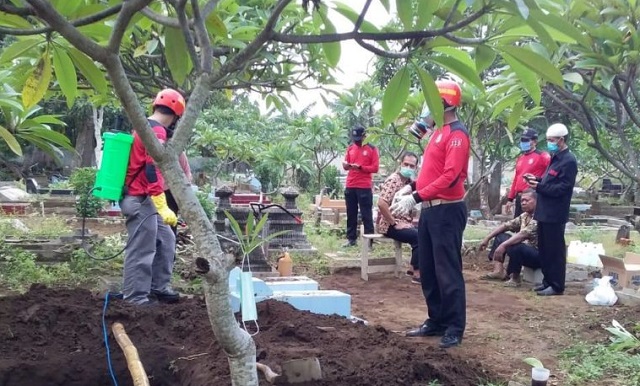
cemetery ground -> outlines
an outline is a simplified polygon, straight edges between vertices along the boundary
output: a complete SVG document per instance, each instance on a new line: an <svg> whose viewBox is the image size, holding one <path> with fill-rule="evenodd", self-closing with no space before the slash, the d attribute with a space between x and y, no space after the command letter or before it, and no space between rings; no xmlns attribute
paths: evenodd
<svg viewBox="0 0 640 386"><path fill-rule="evenodd" d="M285 304L270 301L259 304L260 333L255 336L259 360L275 368L284 360L312 355L320 357L326 379L317 385L507 385L510 381L528 384L529 366L522 360L534 356L552 371L551 385L633 385L640 384L638 343L632 341L628 351L611 350L607 328L614 319L635 333L640 311L637 306L593 307L583 300L591 280L569 284L563 297L539 298L526 286L514 289L478 279L490 268L485 252L468 254L464 259L467 300L467 329L462 346L445 351L437 348L437 338L409 339L402 336L405 330L418 326L425 319L425 306L419 285L412 284L408 276L396 278L391 274L372 275L367 282L361 280L359 268L333 269L324 254L341 251L341 232L309 225L306 230L310 241L318 250L318 257L293 256L295 273L309 276L319 281L321 288L339 290L352 295L352 314L367 321L367 326L336 317L321 316L295 310ZM70 253L69 260L63 263L36 264L31 254L0 243L0 385L110 385L102 336L101 317L106 281L117 279L121 273L122 257L102 262L89 260L80 249ZM108 322L122 320L139 352L153 385L192 385L229 384L227 359L215 342L206 316L199 278L193 272L189 247L178 255L174 285L182 292L194 295L178 304L146 309L138 309L113 299L106 313ZM28 234L2 224L2 233L7 238L45 238L70 232L79 225L68 221L68 216L33 216L6 217L18 219L29 229ZM92 232L104 237L105 243L97 252L105 257L122 248L124 226L120 223L88 224ZM583 227L567 235L567 240L577 239L603 243L608 254L617 254L628 248L614 244L615 232ZM111 348L113 366L121 384L131 384L122 353L112 339ZM477 240L489 232L490 228L468 226L464 240ZM392 255L392 246L375 244L374 256ZM354 256L360 252L357 248L343 253ZM631 237L640 245L640 238L635 232Z"/></svg>

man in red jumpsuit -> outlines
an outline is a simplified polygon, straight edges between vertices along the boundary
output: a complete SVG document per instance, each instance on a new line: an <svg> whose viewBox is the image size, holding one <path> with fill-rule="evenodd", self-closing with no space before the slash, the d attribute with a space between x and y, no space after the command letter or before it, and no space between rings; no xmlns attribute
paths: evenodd
<svg viewBox="0 0 640 386"><path fill-rule="evenodd" d="M373 182L372 175L378 172L379 166L379 156L377 148L371 144L364 144L363 141L366 136L366 131L364 127L360 126L355 126L351 132L351 136L353 143L348 147L342 164L344 169L348 171L346 182L345 195L345 201L347 216L347 242L343 247L350 247L356 245L358 207L360 211L365 234L370 234L374 233L373 213Z"/></svg>
<svg viewBox="0 0 640 386"><path fill-rule="evenodd" d="M467 209L464 201L470 146L469 135L466 127L458 120L456 109L461 103L461 88L456 82L449 80L440 80L436 83L445 108L444 125L433 132L424 153L421 171L413 187L414 193L401 197L391 208L393 213L408 213L418 202L422 205L419 223L418 248L422 290L427 303L428 318L419 328L406 332L409 337L441 336L440 347L447 348L460 345L466 325L466 303L461 252L463 232L467 222Z"/></svg>
<svg viewBox="0 0 640 386"><path fill-rule="evenodd" d="M172 274L175 250L175 236L170 227L177 223L176 213L169 209L164 191L164 179L151 157L147 152L138 134L134 132L134 141L132 145L125 184L125 194L120 203L122 213L126 218L126 225L129 238L125 252L123 279L123 291L124 299L135 304L149 304L157 301L171 303L179 301L179 294L172 290L170 283ZM153 112L148 120L158 140L163 144L167 139L167 132L177 121L185 110L185 100L177 90L165 89L158 93L153 103Z"/></svg>
<svg viewBox="0 0 640 386"><path fill-rule="evenodd" d="M547 152L541 151L536 148L538 137L537 131L530 129L526 129L521 137L519 146L522 152L516 162L515 173L508 197L509 202L508 207L514 206L514 218L519 217L523 212L521 205L521 194L530 188L528 183L524 178L524 174L531 174L537 178L541 178L550 164L551 158Z"/></svg>

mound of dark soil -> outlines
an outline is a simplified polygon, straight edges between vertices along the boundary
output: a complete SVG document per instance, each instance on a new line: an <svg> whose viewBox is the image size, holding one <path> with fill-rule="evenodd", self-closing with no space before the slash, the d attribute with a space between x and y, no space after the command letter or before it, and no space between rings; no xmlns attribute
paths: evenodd
<svg viewBox="0 0 640 386"><path fill-rule="evenodd" d="M283 361L310 356L319 356L325 379L312 385L351 385L426 385L434 379L445 385L465 386L478 385L481 379L492 379L480 366L415 340L408 340L383 328L355 324L343 318L316 315L296 310L284 303L269 301L258 304L260 332L255 338L259 360L277 370ZM101 321L104 300L82 289L50 289L35 285L26 295L0 298L0 386L112 386L108 370ZM206 315L204 299L188 299L178 304L144 308L132 306L120 300L110 300L107 315L111 359L119 385L133 385L122 352L111 334L111 323L118 321L123 323L140 356L153 386L181 386L230 385L228 360L215 340Z"/></svg>

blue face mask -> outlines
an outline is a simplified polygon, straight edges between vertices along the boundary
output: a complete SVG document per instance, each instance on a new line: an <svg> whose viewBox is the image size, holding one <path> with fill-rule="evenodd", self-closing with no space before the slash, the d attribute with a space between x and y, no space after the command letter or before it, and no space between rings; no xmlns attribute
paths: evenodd
<svg viewBox="0 0 640 386"><path fill-rule="evenodd" d="M416 173L415 169L407 168L408 167L403 167L400 169L400 173L403 177L411 179L415 178Z"/></svg>
<svg viewBox="0 0 640 386"><path fill-rule="evenodd" d="M527 142L521 141L519 146L521 150L521 151L526 152L530 150L531 150L531 142Z"/></svg>
<svg viewBox="0 0 640 386"><path fill-rule="evenodd" d="M559 147L557 143L552 142L548 142L547 145L547 147L548 151L553 152L557 152L559 149Z"/></svg>

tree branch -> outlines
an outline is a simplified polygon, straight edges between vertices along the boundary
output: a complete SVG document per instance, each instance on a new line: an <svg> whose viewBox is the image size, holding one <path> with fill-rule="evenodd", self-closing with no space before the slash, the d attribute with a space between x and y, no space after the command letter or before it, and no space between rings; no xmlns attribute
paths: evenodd
<svg viewBox="0 0 640 386"><path fill-rule="evenodd" d="M106 49L83 35L76 27L66 20L61 14L57 12L49 2L44 0L26 0L34 9L39 17L50 25L50 29L58 32L77 48L85 53L95 60L103 63L106 61L107 53Z"/></svg>
<svg viewBox="0 0 640 386"><path fill-rule="evenodd" d="M355 23L354 26L353 32L357 32L360 28L362 24L363 23L367 12L372 2L372 0L366 0L364 7Z"/></svg>
<svg viewBox="0 0 640 386"><path fill-rule="evenodd" d="M96 13L68 22L72 27L78 27L95 23L118 13L122 7L122 3ZM52 26L32 29L18 29L3 27L0 26L0 33L9 35L20 36L36 35L50 32L56 29ZM27 11L27 8L17 8L13 7L6 10L2 9L3 11L13 15L24 17L36 14L35 7L34 7ZM24 12L31 12L26 15ZM43 17L40 17L44 20L47 20Z"/></svg>
<svg viewBox="0 0 640 386"><path fill-rule="evenodd" d="M4 12L10 14L22 17L31 16L35 15L35 11L29 7L17 7L11 4L3 2L0 5L0 12Z"/></svg>
<svg viewBox="0 0 640 386"><path fill-rule="evenodd" d="M379 56L387 58L396 59L400 59L407 58L411 55L412 51L400 52L393 52L384 50L376 47L366 42L361 39L354 39L360 46L373 53Z"/></svg>
<svg viewBox="0 0 640 386"><path fill-rule="evenodd" d="M462 28L468 25L483 16L491 7L485 6L477 12L470 15L457 23L434 30L412 31L377 33L352 32L320 35L302 35L274 33L271 40L286 43L301 43L303 44L336 42L355 39L379 41L388 40L401 40L426 38L442 36Z"/></svg>
<svg viewBox="0 0 640 386"><path fill-rule="evenodd" d="M619 97L620 101L624 108L624 109L629 117L636 126L640 128L640 120L629 104L617 78L614 78L614 86Z"/></svg>
<svg viewBox="0 0 640 386"><path fill-rule="evenodd" d="M185 8L187 0L179 0L176 6L176 10L178 15L178 19L180 23L180 28L183 34L188 52L194 65L197 73L201 71L201 64L197 55L196 50L195 44L190 30L189 23L185 13Z"/></svg>
<svg viewBox="0 0 640 386"><path fill-rule="evenodd" d="M120 13L113 27L112 32L107 48L110 53L119 53L121 43L124 34L132 17L143 8L149 4L152 0L127 0L124 4Z"/></svg>
<svg viewBox="0 0 640 386"><path fill-rule="evenodd" d="M217 3L217 1L209 1L206 5L202 15L198 4L198 0L191 0L194 16L194 28L197 40L202 51L201 56L201 61L200 70L209 73L212 71L212 62L213 50L210 39L205 24L205 20L207 12L206 7L212 4L213 9Z"/></svg>

